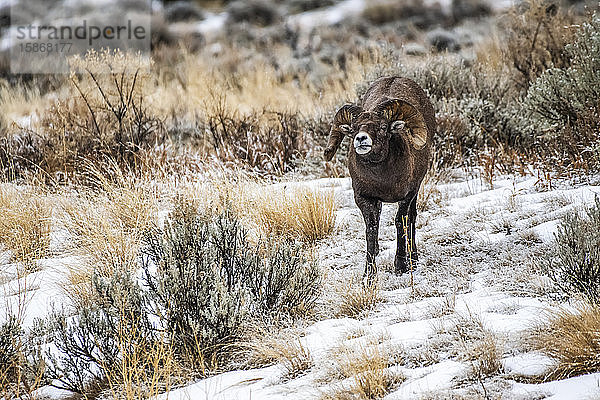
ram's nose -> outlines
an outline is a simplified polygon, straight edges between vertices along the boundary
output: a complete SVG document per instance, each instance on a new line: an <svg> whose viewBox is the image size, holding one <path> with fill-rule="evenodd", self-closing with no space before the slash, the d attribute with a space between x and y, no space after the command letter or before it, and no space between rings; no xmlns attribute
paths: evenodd
<svg viewBox="0 0 600 400"><path fill-rule="evenodd" d="M358 144L362 144L367 142L369 138L369 137L366 133L362 132L361 132L355 136L355 142Z"/></svg>
<svg viewBox="0 0 600 400"><path fill-rule="evenodd" d="M357 154L366 154L371 151L372 143L372 141L370 137L364 132L360 132L355 136L354 141L354 147Z"/></svg>

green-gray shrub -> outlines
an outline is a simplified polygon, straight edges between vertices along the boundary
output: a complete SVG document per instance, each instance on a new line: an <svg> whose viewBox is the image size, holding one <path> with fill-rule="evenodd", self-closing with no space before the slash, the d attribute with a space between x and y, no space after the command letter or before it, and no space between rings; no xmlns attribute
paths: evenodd
<svg viewBox="0 0 600 400"><path fill-rule="evenodd" d="M551 135L565 134L565 130L587 130L597 133L600 123L600 57L600 14L594 13L591 19L583 24L577 33L575 42L566 46L565 50L570 56L572 60L572 65L566 69L552 68L545 71L532 85L528 91L525 103L534 118L538 120L543 130ZM576 136L578 132L570 132Z"/></svg>
<svg viewBox="0 0 600 400"><path fill-rule="evenodd" d="M596 196L595 205L586 210L586 215L582 216L575 212L564 217L556 234L556 246L546 263L548 274L560 289L567 294L578 293L582 294L593 304L600 304L600 199Z"/></svg>
<svg viewBox="0 0 600 400"><path fill-rule="evenodd" d="M247 232L230 212L211 218L200 215L190 203L180 201L172 214L167 218L164 228L149 234L141 256L144 275L141 283L130 271L118 270L109 278L95 275L92 280L96 302L90 305L80 305L76 312L56 311L42 325L46 343L52 343L54 350L45 352L46 378L53 381L54 386L84 395L97 394L101 392L128 352L155 347L158 340L165 340L181 364L187 367L191 376L201 376L209 365L206 360L223 361L225 355L230 362L234 343L242 337L245 328L252 319L261 319L271 322L276 318L294 316L314 305L320 286L320 275L316 264L307 262L300 247L290 243L251 245L246 238Z"/></svg>
<svg viewBox="0 0 600 400"><path fill-rule="evenodd" d="M38 349L33 342L31 335L27 335L17 318L11 315L4 322L0 324L0 398L8 399L15 398L25 398L37 389L37 385L45 383L45 381L38 379L42 376L43 364L39 362Z"/></svg>
<svg viewBox="0 0 600 400"><path fill-rule="evenodd" d="M110 278L94 276L93 281L94 292L98 300L97 304L80 306L74 314L65 310L55 311L40 325L46 326L39 330L46 333L46 341L53 344L58 351L45 351L46 377L53 382L53 386L84 395L99 393L107 382L110 373L120 365L125 352L137 351L132 347L145 348L155 339L154 331L148 319L147 305L144 293L132 275L128 271L119 270ZM135 339L124 337L136 331Z"/></svg>
<svg viewBox="0 0 600 400"><path fill-rule="evenodd" d="M242 271L249 269L249 265L256 262L258 255L250 253L249 247L237 247L245 239L237 221L221 216L213 224L197 215L191 215L187 211L166 221L164 230L149 237L144 252L144 266L151 300L155 307L154 311L166 331L173 333L173 342L181 354L195 354L197 359L201 358L203 352L215 353L218 347L236 340L241 334L242 324L248 313L249 294L243 284ZM150 271L155 266L156 272Z"/></svg>
<svg viewBox="0 0 600 400"><path fill-rule="evenodd" d="M208 220L184 204L179 204L165 223L164 229L151 235L144 250L144 265L151 303L164 329L173 334L173 343L181 355L196 352L201 359L220 353L220 348L241 338L246 323L253 318L269 320L283 316L292 316L299 310L310 308L314 303L320 287L320 276L316 264L307 262L302 255L301 248L291 243L251 245L246 238L247 233L238 220L229 212Z"/></svg>

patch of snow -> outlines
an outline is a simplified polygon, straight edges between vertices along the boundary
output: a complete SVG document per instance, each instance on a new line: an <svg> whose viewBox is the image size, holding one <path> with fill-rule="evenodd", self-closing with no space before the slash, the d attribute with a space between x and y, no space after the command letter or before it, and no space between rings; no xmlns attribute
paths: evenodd
<svg viewBox="0 0 600 400"><path fill-rule="evenodd" d="M277 373L278 369L276 366L266 368L247 371L235 371L222 374L202 380L186 387L174 390L162 395L158 396L156 400L178 400L201 399L221 400L248 399L259 400L268 397L262 397L258 394L260 390L267 386L266 379Z"/></svg>
<svg viewBox="0 0 600 400"><path fill-rule="evenodd" d="M205 19L197 23L196 27L199 32L206 36L212 35L220 31L225 25L227 18L227 13L209 14L207 13Z"/></svg>
<svg viewBox="0 0 600 400"><path fill-rule="evenodd" d="M591 374L558 381L554 381L540 384L529 384L515 383L511 391L513 396L521 396L524 398L532 393L546 392L549 395L543 399L550 400L569 400L578 399L597 398L600 394L600 373Z"/></svg>
<svg viewBox="0 0 600 400"><path fill-rule="evenodd" d="M547 372L549 368L556 364L552 359L551 359L544 355L536 352L532 352L530 353L525 353L503 359L502 362L505 372L509 374L527 376L540 376Z"/></svg>
<svg viewBox="0 0 600 400"><path fill-rule="evenodd" d="M440 390L452 388L452 382L456 377L464 374L465 370L465 365L459 362L453 361L444 361L433 366L411 370L403 370L408 379L401 385L399 389L386 397L386 399L414 399L425 393Z"/></svg>
<svg viewBox="0 0 600 400"><path fill-rule="evenodd" d="M328 8L308 11L287 17L287 23L291 26L297 27L301 30L307 32L318 26L325 26L339 23L346 19L358 16L362 13L366 6L366 0L345 0Z"/></svg>

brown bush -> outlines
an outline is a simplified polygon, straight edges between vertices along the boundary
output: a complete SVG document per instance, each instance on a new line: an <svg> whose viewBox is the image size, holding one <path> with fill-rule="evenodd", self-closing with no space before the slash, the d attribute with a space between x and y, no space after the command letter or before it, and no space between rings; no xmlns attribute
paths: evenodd
<svg viewBox="0 0 600 400"><path fill-rule="evenodd" d="M40 169L52 178L57 172L68 176L77 170L84 159L99 161L108 157L125 166L135 166L138 161L138 156L143 150L152 148L162 136L163 130L162 121L150 111L144 100L148 94L149 71L141 58L120 53L107 51L100 53L91 52L84 58L71 59L70 84L66 95L56 100L42 113L40 126L34 130L21 129L3 137L0 143L0 166L16 175L24 174L28 170Z"/></svg>
<svg viewBox="0 0 600 400"><path fill-rule="evenodd" d="M517 78L521 88L525 89L547 69L553 67L560 68L569 66L570 58L565 51L565 45L573 41L575 29L575 18L572 13L555 3L550 3L539 0L531 0L524 3L520 6L512 9L505 19L505 29L508 34L504 56L509 64L518 71Z"/></svg>
<svg viewBox="0 0 600 400"><path fill-rule="evenodd" d="M382 1L371 1L367 3L367 6L363 12L363 17L373 24L382 24L399 20L409 20L416 26L420 28L426 28L445 19L444 15L439 4L431 5L426 5L422 2L417 0L404 1L400 2L396 1L384 0Z"/></svg>
<svg viewBox="0 0 600 400"><path fill-rule="evenodd" d="M235 165L247 166L259 172L265 172L279 174L289 171L293 166L294 159L304 156L308 149L308 141L298 116L282 112L254 112L243 115L226 109L224 103L219 102L204 122L200 123L200 130L207 133L207 137L203 139L204 152L213 155L223 162Z"/></svg>

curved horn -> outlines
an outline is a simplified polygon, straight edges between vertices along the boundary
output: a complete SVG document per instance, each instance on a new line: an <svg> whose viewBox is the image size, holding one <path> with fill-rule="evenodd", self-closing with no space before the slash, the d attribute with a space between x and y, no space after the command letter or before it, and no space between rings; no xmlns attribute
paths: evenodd
<svg viewBox="0 0 600 400"><path fill-rule="evenodd" d="M326 161L330 161L333 158L343 139L345 134L351 130L351 125L353 121L360 113L361 109L357 105L351 104L346 104L337 111L332 124L328 144L324 152L324 157Z"/></svg>
<svg viewBox="0 0 600 400"><path fill-rule="evenodd" d="M408 139L416 150L419 150L423 148L427 142L428 132L426 124L423 115L417 108L405 101L398 99L392 99L386 101L378 106L376 111L385 118L388 122L392 123L395 121L404 121L408 130Z"/></svg>

